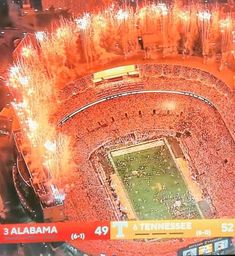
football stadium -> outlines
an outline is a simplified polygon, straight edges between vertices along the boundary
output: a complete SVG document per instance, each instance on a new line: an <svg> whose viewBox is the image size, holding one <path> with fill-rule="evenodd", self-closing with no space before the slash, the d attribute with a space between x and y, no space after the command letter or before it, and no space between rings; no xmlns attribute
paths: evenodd
<svg viewBox="0 0 235 256"><path fill-rule="evenodd" d="M14 63L9 72L9 86L14 96L12 105L18 120L14 125L14 137L16 144L17 164L13 169L14 184L23 206L30 215L38 221L71 221L180 219L233 218L235 214L234 190L235 176L234 168L235 146L234 102L235 29L234 14L222 6L195 4L187 5L156 3L146 3L138 6L112 6L107 9L85 14L71 20L63 20L49 30L26 35L14 52ZM127 256L134 255L158 255L171 256L176 254L178 250L190 244L200 242L199 238L189 239L158 239L115 241L74 241L70 244L90 255L99 255L102 251L109 255Z"/></svg>

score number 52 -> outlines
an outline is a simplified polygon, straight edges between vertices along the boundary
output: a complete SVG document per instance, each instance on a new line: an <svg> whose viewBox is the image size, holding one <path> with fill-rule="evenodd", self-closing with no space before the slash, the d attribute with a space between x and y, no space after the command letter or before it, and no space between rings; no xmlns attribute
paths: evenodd
<svg viewBox="0 0 235 256"><path fill-rule="evenodd" d="M233 233L234 231L234 224L232 223L222 223L221 225L221 229L222 233Z"/></svg>

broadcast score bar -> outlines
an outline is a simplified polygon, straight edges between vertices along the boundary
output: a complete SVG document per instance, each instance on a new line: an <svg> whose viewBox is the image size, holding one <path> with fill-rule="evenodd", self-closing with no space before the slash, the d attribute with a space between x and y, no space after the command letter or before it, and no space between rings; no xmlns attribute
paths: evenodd
<svg viewBox="0 0 235 256"><path fill-rule="evenodd" d="M89 223L81 222L45 223L36 223L18 224L0 225L0 243L23 243L46 242L66 241L85 240L114 240L137 239L186 238L194 238L229 237L235 237L235 219L203 219L199 220L165 220L143 221L125 221L101 222L103 221Z"/></svg>

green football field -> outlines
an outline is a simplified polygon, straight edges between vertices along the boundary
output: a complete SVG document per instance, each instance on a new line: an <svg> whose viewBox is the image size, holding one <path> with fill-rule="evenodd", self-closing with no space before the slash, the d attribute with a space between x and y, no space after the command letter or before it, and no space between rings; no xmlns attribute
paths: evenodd
<svg viewBox="0 0 235 256"><path fill-rule="evenodd" d="M134 152L114 155L111 152L112 164L123 184L128 198L134 209L136 214L140 220L155 219L165 219L188 218L201 218L195 201L190 193L180 172L177 168L166 144L157 146Z"/></svg>

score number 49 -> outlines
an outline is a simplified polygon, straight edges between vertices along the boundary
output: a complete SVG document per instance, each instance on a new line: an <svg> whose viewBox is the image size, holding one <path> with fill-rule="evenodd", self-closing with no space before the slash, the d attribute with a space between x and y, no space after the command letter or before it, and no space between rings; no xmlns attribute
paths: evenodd
<svg viewBox="0 0 235 256"><path fill-rule="evenodd" d="M103 236L102 235L104 236L108 234L107 233L109 232L109 227L107 226L98 226L95 231L94 233L99 236Z"/></svg>
<svg viewBox="0 0 235 256"><path fill-rule="evenodd" d="M234 232L234 224L232 223L222 223L221 225L221 229L223 233L230 233Z"/></svg>

